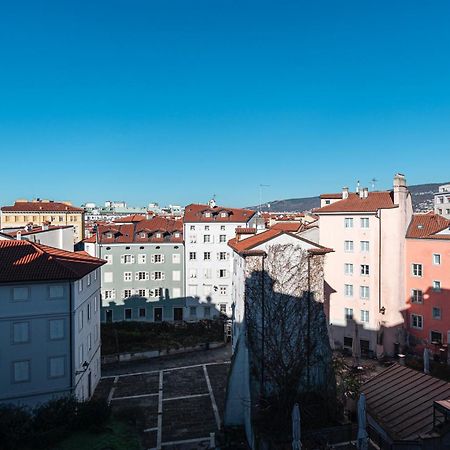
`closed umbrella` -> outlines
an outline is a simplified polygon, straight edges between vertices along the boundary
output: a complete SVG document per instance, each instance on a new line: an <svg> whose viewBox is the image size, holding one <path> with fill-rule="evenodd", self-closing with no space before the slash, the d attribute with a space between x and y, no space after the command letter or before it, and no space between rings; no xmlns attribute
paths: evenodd
<svg viewBox="0 0 450 450"><path fill-rule="evenodd" d="M366 403L365 394L361 392L358 402L358 426L357 445L358 450L368 450L368 439L366 419Z"/></svg>
<svg viewBox="0 0 450 450"><path fill-rule="evenodd" d="M300 438L301 438L301 431L300 412L298 403L295 403L294 407L293 408L291 416L292 418L292 449L295 450L301 450L302 446Z"/></svg>
<svg viewBox="0 0 450 450"><path fill-rule="evenodd" d="M429 350L426 348L425 347L423 354L424 372L425 374L429 374L430 372L430 367Z"/></svg>
<svg viewBox="0 0 450 450"><path fill-rule="evenodd" d="M355 320L354 325L354 330L352 344L352 354L355 364L355 365L359 365L359 363L361 356L361 350L359 336L358 326Z"/></svg>

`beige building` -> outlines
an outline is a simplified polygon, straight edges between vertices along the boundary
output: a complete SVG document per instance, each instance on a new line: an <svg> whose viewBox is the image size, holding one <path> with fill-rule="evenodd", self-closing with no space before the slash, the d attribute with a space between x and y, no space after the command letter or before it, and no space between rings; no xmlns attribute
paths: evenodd
<svg viewBox="0 0 450 450"><path fill-rule="evenodd" d="M74 243L81 241L84 237L84 209L72 206L70 202L58 202L47 200L36 199L31 201L23 200L18 200L11 206L2 206L0 216L0 228L5 231L9 229L15 229L26 226L30 224L42 226L43 225L65 226L70 225L74 227Z"/></svg>
<svg viewBox="0 0 450 450"><path fill-rule="evenodd" d="M405 235L412 216L412 203L404 175L398 174L394 177L393 191L369 192L367 188L351 194L346 187L340 194L322 194L321 199L322 207L314 212L320 216L320 245L333 248L334 252L327 256L325 264L325 280L329 298L329 319L333 344L337 347L346 347L351 349L355 336L359 338L362 351L367 352L392 354L399 349L394 345L397 341L401 345L405 310L404 299L404 273ZM355 324L359 330L356 335Z"/></svg>

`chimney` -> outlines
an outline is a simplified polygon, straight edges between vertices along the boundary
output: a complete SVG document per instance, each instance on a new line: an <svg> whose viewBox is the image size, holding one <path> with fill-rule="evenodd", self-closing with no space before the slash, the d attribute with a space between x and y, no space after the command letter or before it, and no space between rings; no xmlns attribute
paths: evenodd
<svg viewBox="0 0 450 450"><path fill-rule="evenodd" d="M21 231L17 231L16 234L16 240L19 240L20 241L22 237L22 235Z"/></svg>
<svg viewBox="0 0 450 450"><path fill-rule="evenodd" d="M349 188L347 187L343 187L342 190L342 199L347 199L349 195Z"/></svg>
<svg viewBox="0 0 450 450"><path fill-rule="evenodd" d="M366 187L364 188L363 189L363 198L368 198L368 188Z"/></svg>
<svg viewBox="0 0 450 450"><path fill-rule="evenodd" d="M399 205L405 201L408 192L407 188L405 175L400 173L397 173L394 177L393 183L394 195L394 204Z"/></svg>

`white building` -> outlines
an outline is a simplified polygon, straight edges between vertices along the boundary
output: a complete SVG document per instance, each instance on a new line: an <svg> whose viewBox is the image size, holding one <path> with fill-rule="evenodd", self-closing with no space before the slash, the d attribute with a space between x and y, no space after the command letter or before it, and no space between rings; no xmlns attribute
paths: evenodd
<svg viewBox="0 0 450 450"><path fill-rule="evenodd" d="M446 219L450 219L450 184L448 184L439 186L438 192L434 194L434 212L446 218Z"/></svg>
<svg viewBox="0 0 450 450"><path fill-rule="evenodd" d="M210 201L209 205L193 204L186 206L184 214L185 271L186 294L190 308L196 308L200 305L202 311L197 318L208 318L221 313L231 315L231 297L233 258L227 242L236 236L236 227L243 230L256 228L256 213L252 210L222 207L216 206L214 201Z"/></svg>
<svg viewBox="0 0 450 450"><path fill-rule="evenodd" d="M395 349L394 342L401 343L405 309L404 292L405 277L404 273L405 235L412 216L412 207L411 196L406 186L406 181L404 175L398 174L394 177L393 191L370 192L366 188L350 194L347 187L339 194L321 194L321 208L314 212L320 216L320 234L319 243L324 246L333 248L334 252L325 259L325 279L327 286L330 329L336 347L346 347L351 349L355 331L355 321L358 325L360 342L363 352L394 354Z"/></svg>
<svg viewBox="0 0 450 450"><path fill-rule="evenodd" d="M52 248L24 240L0 240L0 353L1 357L0 372L0 402L22 404L33 406L64 395L74 395L81 401L90 399L101 376L100 357L100 267L105 261L82 254Z"/></svg>

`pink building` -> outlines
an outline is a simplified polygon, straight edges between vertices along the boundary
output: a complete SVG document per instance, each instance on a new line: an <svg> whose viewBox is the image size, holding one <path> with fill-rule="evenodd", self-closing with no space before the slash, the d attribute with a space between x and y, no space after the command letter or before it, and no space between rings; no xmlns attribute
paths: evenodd
<svg viewBox="0 0 450 450"><path fill-rule="evenodd" d="M412 216L412 204L405 177L398 173L394 178L393 191L369 192L367 188L359 189L357 193L352 193L346 188L339 194L322 194L321 199L321 208L314 212L319 216L319 245L335 249L328 255L325 262L325 280L328 293L330 330L332 334L331 339L335 347L351 347L355 335L355 322L357 326L362 350L379 355L384 353L392 355L396 350L395 342L403 343L404 337L403 327L405 280L404 271L405 235Z"/></svg>
<svg viewBox="0 0 450 450"><path fill-rule="evenodd" d="M406 239L406 291L407 309L405 317L406 326L409 333L409 342L412 349L420 352L425 345L435 352L439 352L442 344L450 344L450 221L434 213L414 215L407 232Z"/></svg>

